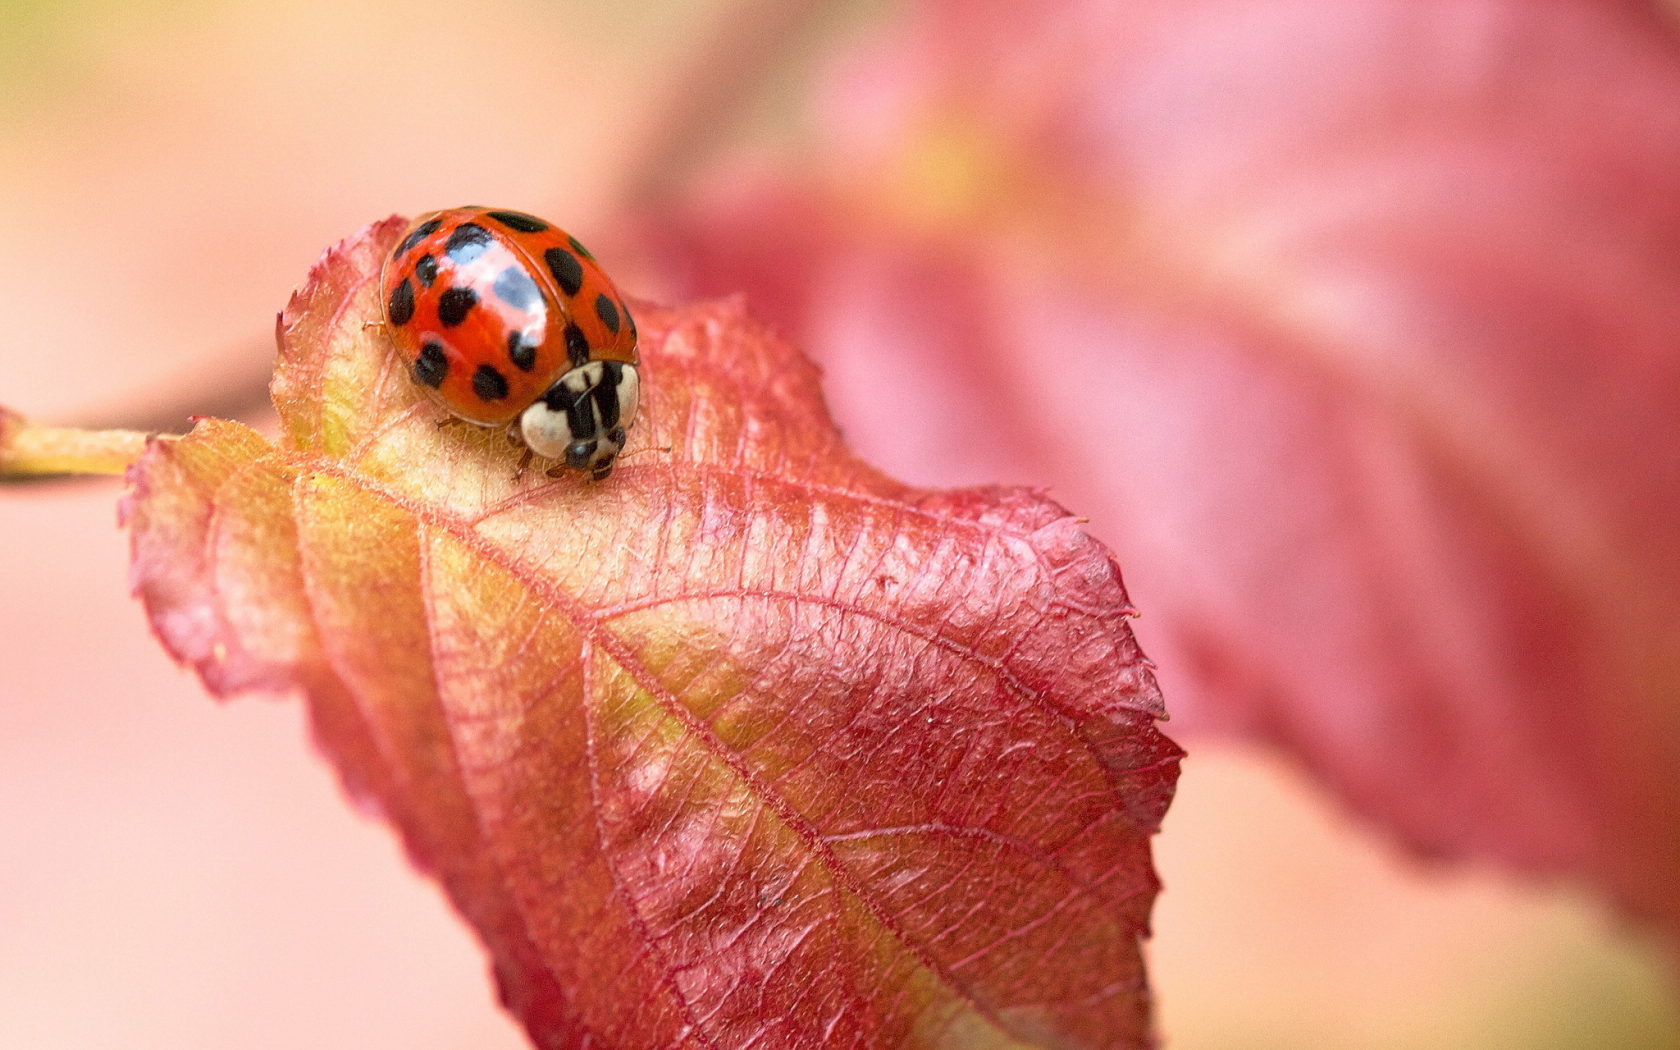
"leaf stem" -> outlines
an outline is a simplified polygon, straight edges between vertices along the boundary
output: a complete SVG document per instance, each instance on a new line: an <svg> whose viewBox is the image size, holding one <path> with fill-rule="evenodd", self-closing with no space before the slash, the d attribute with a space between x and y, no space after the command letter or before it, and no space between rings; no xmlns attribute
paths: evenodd
<svg viewBox="0 0 1680 1050"><path fill-rule="evenodd" d="M88 430L66 427L43 427L34 425L21 416L0 406L0 482L58 475L120 475L142 455L150 434L132 430Z"/></svg>

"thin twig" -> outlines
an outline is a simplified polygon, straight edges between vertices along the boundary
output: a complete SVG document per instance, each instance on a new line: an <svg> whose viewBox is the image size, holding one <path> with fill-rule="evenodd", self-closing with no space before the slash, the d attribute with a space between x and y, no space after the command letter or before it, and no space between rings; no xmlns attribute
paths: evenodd
<svg viewBox="0 0 1680 1050"><path fill-rule="evenodd" d="M120 475L141 456L151 435L135 430L84 430L76 428L34 426L17 414L0 407L0 481L15 481L79 475Z"/></svg>

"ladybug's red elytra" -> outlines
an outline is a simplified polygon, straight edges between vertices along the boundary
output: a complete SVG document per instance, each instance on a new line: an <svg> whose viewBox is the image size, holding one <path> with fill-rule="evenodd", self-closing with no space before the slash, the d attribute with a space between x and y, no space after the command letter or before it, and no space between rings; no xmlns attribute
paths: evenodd
<svg viewBox="0 0 1680 1050"><path fill-rule="evenodd" d="M464 206L418 217L386 259L380 283L385 324L413 379L435 402L457 418L485 427L502 427L536 454L602 479L609 475L640 405L636 326L620 295L590 254L576 239L542 219L517 211Z"/></svg>

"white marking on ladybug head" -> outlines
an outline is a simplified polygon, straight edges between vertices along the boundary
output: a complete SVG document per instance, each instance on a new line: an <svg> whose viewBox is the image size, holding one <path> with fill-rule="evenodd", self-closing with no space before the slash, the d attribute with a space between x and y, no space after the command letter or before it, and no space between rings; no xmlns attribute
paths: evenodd
<svg viewBox="0 0 1680 1050"><path fill-rule="evenodd" d="M566 411L553 411L544 400L538 400L525 410L520 419L520 432L526 445L539 456L552 459L564 459L565 449L573 441Z"/></svg>
<svg viewBox="0 0 1680 1050"><path fill-rule="evenodd" d="M622 368L621 376L617 386L617 396L619 408L619 427L627 431L634 425L639 409L639 373L634 365L624 364Z"/></svg>

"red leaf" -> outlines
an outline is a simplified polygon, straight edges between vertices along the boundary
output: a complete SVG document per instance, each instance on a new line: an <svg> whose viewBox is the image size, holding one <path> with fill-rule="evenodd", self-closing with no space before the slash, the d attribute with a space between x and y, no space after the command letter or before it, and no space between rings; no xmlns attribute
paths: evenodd
<svg viewBox="0 0 1680 1050"><path fill-rule="evenodd" d="M417 863L436 874L490 947L504 998L542 1047L1129 1047L1147 1042L1148 1001L1139 948L1156 887L1148 846L1173 789L1179 751L1155 730L1160 697L1125 620L1130 613L1115 563L1060 507L1021 489L922 492L889 480L848 454L823 409L814 368L727 301L672 311L641 305L646 406L627 459L607 483L515 474L515 456L499 435L440 427L375 328L378 262L401 228L393 220L330 252L282 316L275 393L288 440L278 449L241 425L206 419L182 440L155 443L131 476L135 584L162 642L220 697L247 688L300 690L309 701L319 739L354 792L395 823Z"/></svg>
<svg viewBox="0 0 1680 1050"><path fill-rule="evenodd" d="M1352 802L1423 850L1594 877L1630 908L1680 931L1680 327L1680 57L1673 20L1649 5L1559 0L1208 0L1132 3L930 3L852 59L835 86L807 176L729 180L658 231L689 295L736 289L819 356L840 416L866 456L928 484L1001 477L1052 485L1122 552L1185 726L1281 743Z"/></svg>

